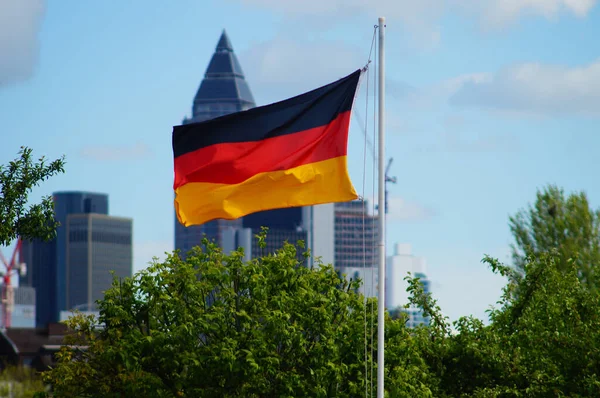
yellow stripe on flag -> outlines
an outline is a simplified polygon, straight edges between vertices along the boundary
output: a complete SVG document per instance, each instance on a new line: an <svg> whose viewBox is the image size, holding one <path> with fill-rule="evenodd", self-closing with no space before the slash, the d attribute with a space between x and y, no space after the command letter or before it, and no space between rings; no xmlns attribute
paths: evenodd
<svg viewBox="0 0 600 398"><path fill-rule="evenodd" d="M201 224L214 219L236 219L245 215L265 210L337 202L346 202L359 198L349 178L347 167L347 156L341 156L323 161L307 164L286 170L272 172L260 173L238 184L189 183L176 189L175 207L179 221L185 226Z"/></svg>

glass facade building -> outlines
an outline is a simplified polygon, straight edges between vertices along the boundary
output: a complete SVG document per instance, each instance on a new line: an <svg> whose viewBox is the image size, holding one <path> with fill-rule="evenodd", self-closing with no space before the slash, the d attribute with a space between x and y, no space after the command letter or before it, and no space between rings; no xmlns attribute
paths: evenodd
<svg viewBox="0 0 600 398"><path fill-rule="evenodd" d="M335 267L348 268L377 267L379 257L377 246L379 238L377 219L378 218L368 214L368 202L359 200L351 202L335 203Z"/></svg>
<svg viewBox="0 0 600 398"><path fill-rule="evenodd" d="M67 256L66 269L67 273L66 292L67 309L73 308L85 305L89 308L93 307L95 301L102 298L105 290L111 287L113 278L110 271L114 271L115 276L121 278L130 277L132 273L132 220L128 218L122 218L96 214L70 214L67 220L66 227L67 242L66 249Z"/></svg>
<svg viewBox="0 0 600 398"><path fill-rule="evenodd" d="M366 212L366 205L359 201L353 202L270 210L247 215L237 220L215 220L199 226L185 227L179 223L175 215L175 248L180 250L180 255L184 258L193 247L200 244L204 235L226 250L232 250L238 247L244 247L248 256L256 257L265 252L271 253L282 247L284 240L293 243L303 239L313 255L320 257L324 263L332 263L344 272L360 273L363 278L372 273L363 270L377 264L376 242L378 238L376 222ZM184 124L200 122L235 112L247 110L255 106L255 102L227 34L223 32L219 40L194 99L191 117L183 120ZM255 237L262 226L268 227L267 248L263 251L258 247ZM363 255L363 247L367 253L366 262ZM377 283L369 280L368 285Z"/></svg>
<svg viewBox="0 0 600 398"><path fill-rule="evenodd" d="M54 321L54 315L57 311L56 300L56 240L48 242L38 240L22 242L21 254L23 261L27 266L27 274L19 277L19 285L31 287L35 289L37 300L35 311L35 324L42 326Z"/></svg>
<svg viewBox="0 0 600 398"><path fill-rule="evenodd" d="M354 280L360 278L362 282L360 292L369 297L377 296L378 274L377 270L379 255L377 246L379 238L377 217L369 214L367 201L356 200L351 202L334 203L335 215L334 227L335 231L335 267L339 274L343 274Z"/></svg>
<svg viewBox="0 0 600 398"><path fill-rule="evenodd" d="M183 119L182 124L200 122L240 111L247 110L255 106L255 102L240 65L227 34L223 31L213 55L205 72L204 78L201 83L194 98L192 109L192 117ZM223 242L223 231L229 228L242 228L244 219L230 220L214 220L199 226L184 227L175 217L175 249L180 249L180 255L184 258L189 251L195 246L200 245L204 234L209 240L213 240L221 246Z"/></svg>
<svg viewBox="0 0 600 398"><path fill-rule="evenodd" d="M36 290L32 287L28 286L22 286L18 287L13 287L13 303L11 315L11 322L10 324L12 328L34 328L35 326Z"/></svg>
<svg viewBox="0 0 600 398"><path fill-rule="evenodd" d="M48 242L37 240L23 242L21 255L28 268L27 274L19 279L19 286L30 286L36 289L36 326L43 327L51 323L59 321L59 315L61 311L70 310L73 302L68 297L70 291L73 298L74 292L84 288L72 285L81 282L77 275L73 275L74 269L67 268L80 253L73 246L76 242L71 240L69 228L73 216L78 215L82 216L73 218L79 220L87 217L94 221L90 231L94 231L93 239L99 242L104 239L103 234L112 227L108 226L102 226L102 222L97 220L119 219L108 216L109 210L108 194L77 191L54 192L53 197L55 212L55 219L60 223L55 239ZM120 262L124 257L128 262L127 266L129 270L127 275L131 275L132 269L132 255L123 257L117 246L107 248L102 255L102 245L95 245L90 253L93 262L99 262L95 256L108 256L104 261L114 261L117 268L124 267ZM107 282L102 278L110 278L110 275L103 275L97 274L91 274L94 285L105 286ZM132 234L131 219L127 231L129 244L129 252L132 252L131 238ZM111 258L106 252L115 249L115 254ZM98 297L94 292L93 297ZM71 226L76 229L75 224Z"/></svg>

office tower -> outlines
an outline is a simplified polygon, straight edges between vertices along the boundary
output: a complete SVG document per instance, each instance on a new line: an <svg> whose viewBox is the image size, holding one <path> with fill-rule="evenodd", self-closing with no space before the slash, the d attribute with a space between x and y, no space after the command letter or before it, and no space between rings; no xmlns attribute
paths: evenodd
<svg viewBox="0 0 600 398"><path fill-rule="evenodd" d="M175 216L175 248L180 250L183 258L195 246L200 244L204 235L222 247L235 248L242 245L252 257L257 257L263 252L270 253L281 247L284 241L295 243L299 240L305 241L314 254L321 256L324 262L333 263L333 205L321 205L301 208L278 209L251 214L235 220L214 220L199 226L183 227ZM245 110L255 107L255 102L227 34L223 31L193 102L192 117L183 120L183 124L199 122L231 113ZM267 248L259 250L254 237L263 225L268 227Z"/></svg>
<svg viewBox="0 0 600 398"><path fill-rule="evenodd" d="M114 271L115 276L121 278L130 277L132 272L132 219L108 216L100 214L86 213L82 214L70 214L67 219L66 230L68 238L66 246L67 259L66 264L67 284L66 292L67 310L84 305L91 309L95 302L103 297L103 292L111 286L113 278L110 271Z"/></svg>
<svg viewBox="0 0 600 398"><path fill-rule="evenodd" d="M227 34L223 31L207 68L203 79L194 98L191 118L185 118L182 123L185 124L203 121L232 113L249 109L255 107L255 102L240 65ZM223 231L231 227L242 228L242 219L232 220L214 220L199 226L185 227L179 223L175 215L175 249L179 249L183 258L195 246L200 245L205 233L208 239L215 241L218 245L222 245Z"/></svg>
<svg viewBox="0 0 600 398"><path fill-rule="evenodd" d="M264 248L259 247L257 236L261 231L261 228L235 228L231 227L224 230L223 234L222 247L226 254L243 247L245 256L243 260L248 261L251 259L274 253L283 247L285 242L296 245L298 241L307 242L307 232L300 228L296 230L277 229L269 230L267 234L266 245ZM303 252L307 249L297 248L297 257L299 261L305 265L310 264L303 258Z"/></svg>
<svg viewBox="0 0 600 398"><path fill-rule="evenodd" d="M62 310L68 309L66 300L67 282L67 275L66 271L67 255L66 249L67 245L67 232L66 227L69 214L94 213L108 215L109 211L108 194L85 192L57 192L53 194L54 202L55 217L62 227L57 228L56 245L56 303L57 309L54 313L54 319L58 319L58 313Z"/></svg>
<svg viewBox="0 0 600 398"><path fill-rule="evenodd" d="M29 286L21 286L12 288L13 302L10 324L12 328L35 328L36 297L36 293L34 288Z"/></svg>
<svg viewBox="0 0 600 398"><path fill-rule="evenodd" d="M334 203L311 206L278 209L250 214L244 218L242 227L228 228L223 243L223 248L228 252L242 246L248 258L255 258L266 254L273 253L282 247L284 242L295 244L301 240L306 244L304 249L298 248L298 257L306 266L312 266L317 256L323 264L334 264L334 249L335 245L334 224ZM263 226L268 228L266 244L265 249L260 249L255 236L260 233ZM309 248L311 257L305 262L302 253Z"/></svg>
<svg viewBox="0 0 600 398"><path fill-rule="evenodd" d="M370 281L371 272L365 271L365 262L370 269L373 264L377 265L376 241L378 237L375 224L366 212L366 207L360 201L343 204L332 204L271 210L251 214L236 220L214 220L199 226L183 227L175 216L175 248L179 249L183 258L195 246L200 244L204 235L226 250L232 250L238 247L244 247L248 256L255 257L278 250L284 241L294 243L298 240L304 240L312 255L320 257L323 262L333 264L344 272L352 275L359 274L369 286L376 284L378 280ZM183 120L183 124L198 122L254 107L254 100L227 34L223 31L194 100L192 110L192 117ZM259 250L255 237L263 226L269 228L267 239L267 248ZM366 232L362 232L363 214L366 214L365 224ZM366 247L367 257L365 261L362 246ZM314 261L311 257L308 266Z"/></svg>
<svg viewBox="0 0 600 398"><path fill-rule="evenodd" d="M356 200L356 201L335 204L335 268L341 274L353 279L360 278L363 282L360 292L369 297L377 297L378 273L378 243L379 235L378 230L377 217L369 214L367 201Z"/></svg>
<svg viewBox="0 0 600 398"><path fill-rule="evenodd" d="M57 312L56 299L56 239L48 242L38 240L22 242L21 254L23 261L27 266L27 275L19 277L19 285L32 287L36 290L37 301L35 309L35 325L43 326L54 320L53 314Z"/></svg>
<svg viewBox="0 0 600 398"><path fill-rule="evenodd" d="M429 325L429 317L423 317L422 311L418 308L412 306L408 309L400 308L408 303L408 292L406 291L408 284L404 279L410 271L411 276L420 278L425 294L430 292L430 282L426 274L426 264L425 259L412 255L410 244L396 244L394 250L394 255L388 257L386 271L386 308L392 313L401 311L409 314L408 327L414 327L421 324Z"/></svg>
<svg viewBox="0 0 600 398"><path fill-rule="evenodd" d="M56 220L61 224L57 230L56 238L48 242L37 240L23 242L22 251L22 258L28 266L28 274L20 279L20 285L34 287L36 291L36 326L42 327L50 323L59 321L59 312L72 309L72 304L67 301L68 294L84 288L78 285L81 281L69 274L76 269L88 267L90 262L79 261L73 251L69 249L75 242L71 239L81 239L73 236L74 230L69 232L69 225L73 216L80 215L89 219L92 245L93 250L89 252L93 263L101 263L110 269L118 271L117 275L130 276L132 271L132 256L129 254L128 273L123 271L123 258L123 250L132 252L131 238L132 234L131 220L128 220L128 242L125 249L116 249L121 246L110 246L109 250L104 250L103 246L94 244L105 239L114 239L111 230L113 221L97 221L101 220L113 220L122 230L121 219L108 216L108 195L99 193L69 191L53 193ZM96 281L100 268L94 267L95 272L89 275L96 290L101 286L108 288L111 284L101 279ZM94 259L102 257L102 261Z"/></svg>

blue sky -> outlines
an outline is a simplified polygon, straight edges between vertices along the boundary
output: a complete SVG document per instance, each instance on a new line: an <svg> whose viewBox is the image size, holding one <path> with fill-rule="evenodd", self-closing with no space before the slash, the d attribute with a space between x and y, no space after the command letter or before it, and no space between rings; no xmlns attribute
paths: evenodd
<svg viewBox="0 0 600 398"><path fill-rule="evenodd" d="M134 269L139 270L153 257L173 248L173 214L171 130L191 113L191 103L223 27L227 30L258 105L287 98L339 78L366 64L376 17L387 17L387 154L394 157L392 171L399 183L390 187L389 248L395 242L411 242L414 254L426 258L435 296L450 319L470 314L485 318L485 309L497 301L503 282L479 262L485 253L510 262L508 217L534 200L536 189L553 182L568 191L585 190L596 208L600 200L598 179L600 136L596 131L600 108L600 11L595 0L488 0L484 2L472 0L306 0L299 2L272 0L176 1L86 1L0 0L0 163L13 159L21 145L32 146L35 154L54 158L66 154L67 173L48 181L33 192L32 200L56 190L89 190L109 193L111 215L134 217ZM363 81L350 136L351 175L358 191L369 198L374 190L371 181L363 188L363 134L357 120L365 117L366 94Z"/></svg>

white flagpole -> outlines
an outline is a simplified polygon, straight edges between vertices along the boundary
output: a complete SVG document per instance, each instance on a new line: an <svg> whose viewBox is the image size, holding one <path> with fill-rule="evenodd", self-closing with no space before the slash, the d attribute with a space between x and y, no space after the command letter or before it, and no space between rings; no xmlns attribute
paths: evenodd
<svg viewBox="0 0 600 398"><path fill-rule="evenodd" d="M385 124L385 69L384 42L385 18L380 16L379 21L379 62L378 101L379 106L378 131L379 146L378 151L378 200L379 244L378 303L378 345L377 376L377 398L384 398L384 375L385 367L384 363L385 315L385 279L386 253L385 244L386 240L385 233Z"/></svg>

